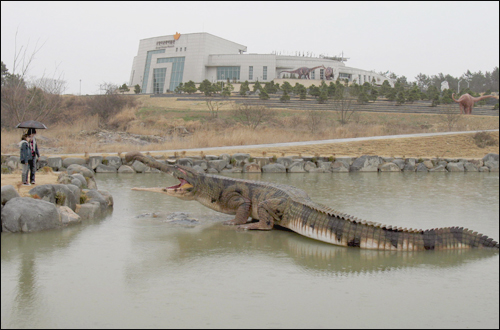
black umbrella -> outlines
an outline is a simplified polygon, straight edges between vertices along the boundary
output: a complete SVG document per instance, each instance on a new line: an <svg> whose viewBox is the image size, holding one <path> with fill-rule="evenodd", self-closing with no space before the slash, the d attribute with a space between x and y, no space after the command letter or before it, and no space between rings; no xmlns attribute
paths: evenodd
<svg viewBox="0 0 500 330"><path fill-rule="evenodd" d="M17 125L16 128L28 128L43 129L47 129L47 127L42 123L37 121L29 120L30 121L25 121Z"/></svg>

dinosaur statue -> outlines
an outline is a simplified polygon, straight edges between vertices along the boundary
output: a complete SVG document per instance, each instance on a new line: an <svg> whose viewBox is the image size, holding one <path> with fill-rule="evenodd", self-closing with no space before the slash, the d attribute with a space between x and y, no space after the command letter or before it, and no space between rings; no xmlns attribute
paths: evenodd
<svg viewBox="0 0 500 330"><path fill-rule="evenodd" d="M457 101L454 97L456 93L452 93L452 98L455 102L459 104L461 114L470 114L472 113L472 109L475 103L481 100L488 98L496 98L496 96L492 95L487 95L479 97L474 97L469 94L463 94Z"/></svg>
<svg viewBox="0 0 500 330"><path fill-rule="evenodd" d="M325 70L325 80L333 80L334 78L334 73L333 68L329 67L328 66Z"/></svg>
<svg viewBox="0 0 500 330"><path fill-rule="evenodd" d="M292 71L281 71L280 74L281 76L281 73L286 73L297 74L299 79L303 76L304 76L308 79L310 79L310 75L309 77L310 72L316 69L321 67L325 68L324 65L320 65L322 66L313 67L313 68L302 67Z"/></svg>
<svg viewBox="0 0 500 330"><path fill-rule="evenodd" d="M287 228L304 236L337 245L380 250L411 251L475 248L486 248L499 249L499 243L488 237L461 227L452 227L424 230L404 229L361 220L312 201L304 191L287 185L239 179L200 173L188 167L177 165L167 165L136 152L128 152L125 157L128 162L138 160L151 167L158 169L171 175L181 182L177 185L164 188L133 188L133 190L157 192L187 200L195 200L208 207L221 213L234 214L235 218L224 223L228 225L236 225L241 229L271 230L275 225ZM249 217L259 221L247 223Z"/></svg>

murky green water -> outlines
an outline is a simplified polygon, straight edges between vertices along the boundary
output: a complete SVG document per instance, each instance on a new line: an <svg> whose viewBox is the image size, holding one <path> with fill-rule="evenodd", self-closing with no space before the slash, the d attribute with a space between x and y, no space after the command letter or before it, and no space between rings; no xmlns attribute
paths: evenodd
<svg viewBox="0 0 500 330"><path fill-rule="evenodd" d="M175 180L163 174L128 175L97 175L99 188L111 191L116 203L112 215L104 219L60 230L26 234L1 234L1 328L109 328L113 327L162 328L398 328L499 328L499 253L487 251L467 251L403 253L368 251L338 247L308 239L292 232L276 230L269 232L239 231L220 223L232 217L214 212L195 202L187 202L159 194L131 191L132 186L175 185ZM371 173L337 174L262 174L244 177L290 184L306 190L314 200L363 219L406 227L431 228L447 226L465 226L499 239L499 173ZM198 222L172 221L172 212L185 212Z"/></svg>

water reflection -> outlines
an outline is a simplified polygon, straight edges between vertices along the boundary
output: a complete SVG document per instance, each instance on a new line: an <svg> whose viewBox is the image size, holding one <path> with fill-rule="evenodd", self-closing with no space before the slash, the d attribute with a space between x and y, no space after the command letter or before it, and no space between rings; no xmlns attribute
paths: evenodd
<svg viewBox="0 0 500 330"><path fill-rule="evenodd" d="M322 273L331 276L346 275L350 273L366 273L381 272L423 266L427 267L450 268L457 267L465 263L498 255L497 251L481 250L455 250L416 252L376 251L339 247L306 238L286 229L276 230L270 232L237 230L233 227L223 225L219 223L203 223L191 228L180 225L167 224L163 230L152 233L134 235L134 246L144 246L144 250L150 250L154 247L154 252L144 255L142 250L133 258L136 262L129 265L127 271L131 274L137 272L144 273L154 276L164 270L157 267L158 264L174 264L178 266L185 267L191 263L208 261L221 256L230 260L236 260L250 255L254 258L271 258L278 264L287 264L292 262L301 268L305 273ZM235 264L233 271L237 274L239 265Z"/></svg>

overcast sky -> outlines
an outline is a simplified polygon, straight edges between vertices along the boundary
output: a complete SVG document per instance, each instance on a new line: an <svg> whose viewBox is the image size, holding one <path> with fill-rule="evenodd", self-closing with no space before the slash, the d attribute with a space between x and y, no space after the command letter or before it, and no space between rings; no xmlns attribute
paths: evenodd
<svg viewBox="0 0 500 330"><path fill-rule="evenodd" d="M492 71L499 64L499 2L269 2L37 2L1 1L1 59L12 73L17 30L17 48L24 46L31 54L35 48L42 46L31 66L29 76L41 77L44 73L48 77L62 74L67 84L66 93L79 94L86 94L98 93L100 84L107 83L121 84L129 82L133 59L137 54L140 39L167 35L206 32L246 46L248 53L269 53L276 51L293 55L297 51L333 55L344 54L348 59L346 66L379 72L390 71L411 81L421 72L428 75L447 74L457 77L465 72Z"/></svg>

